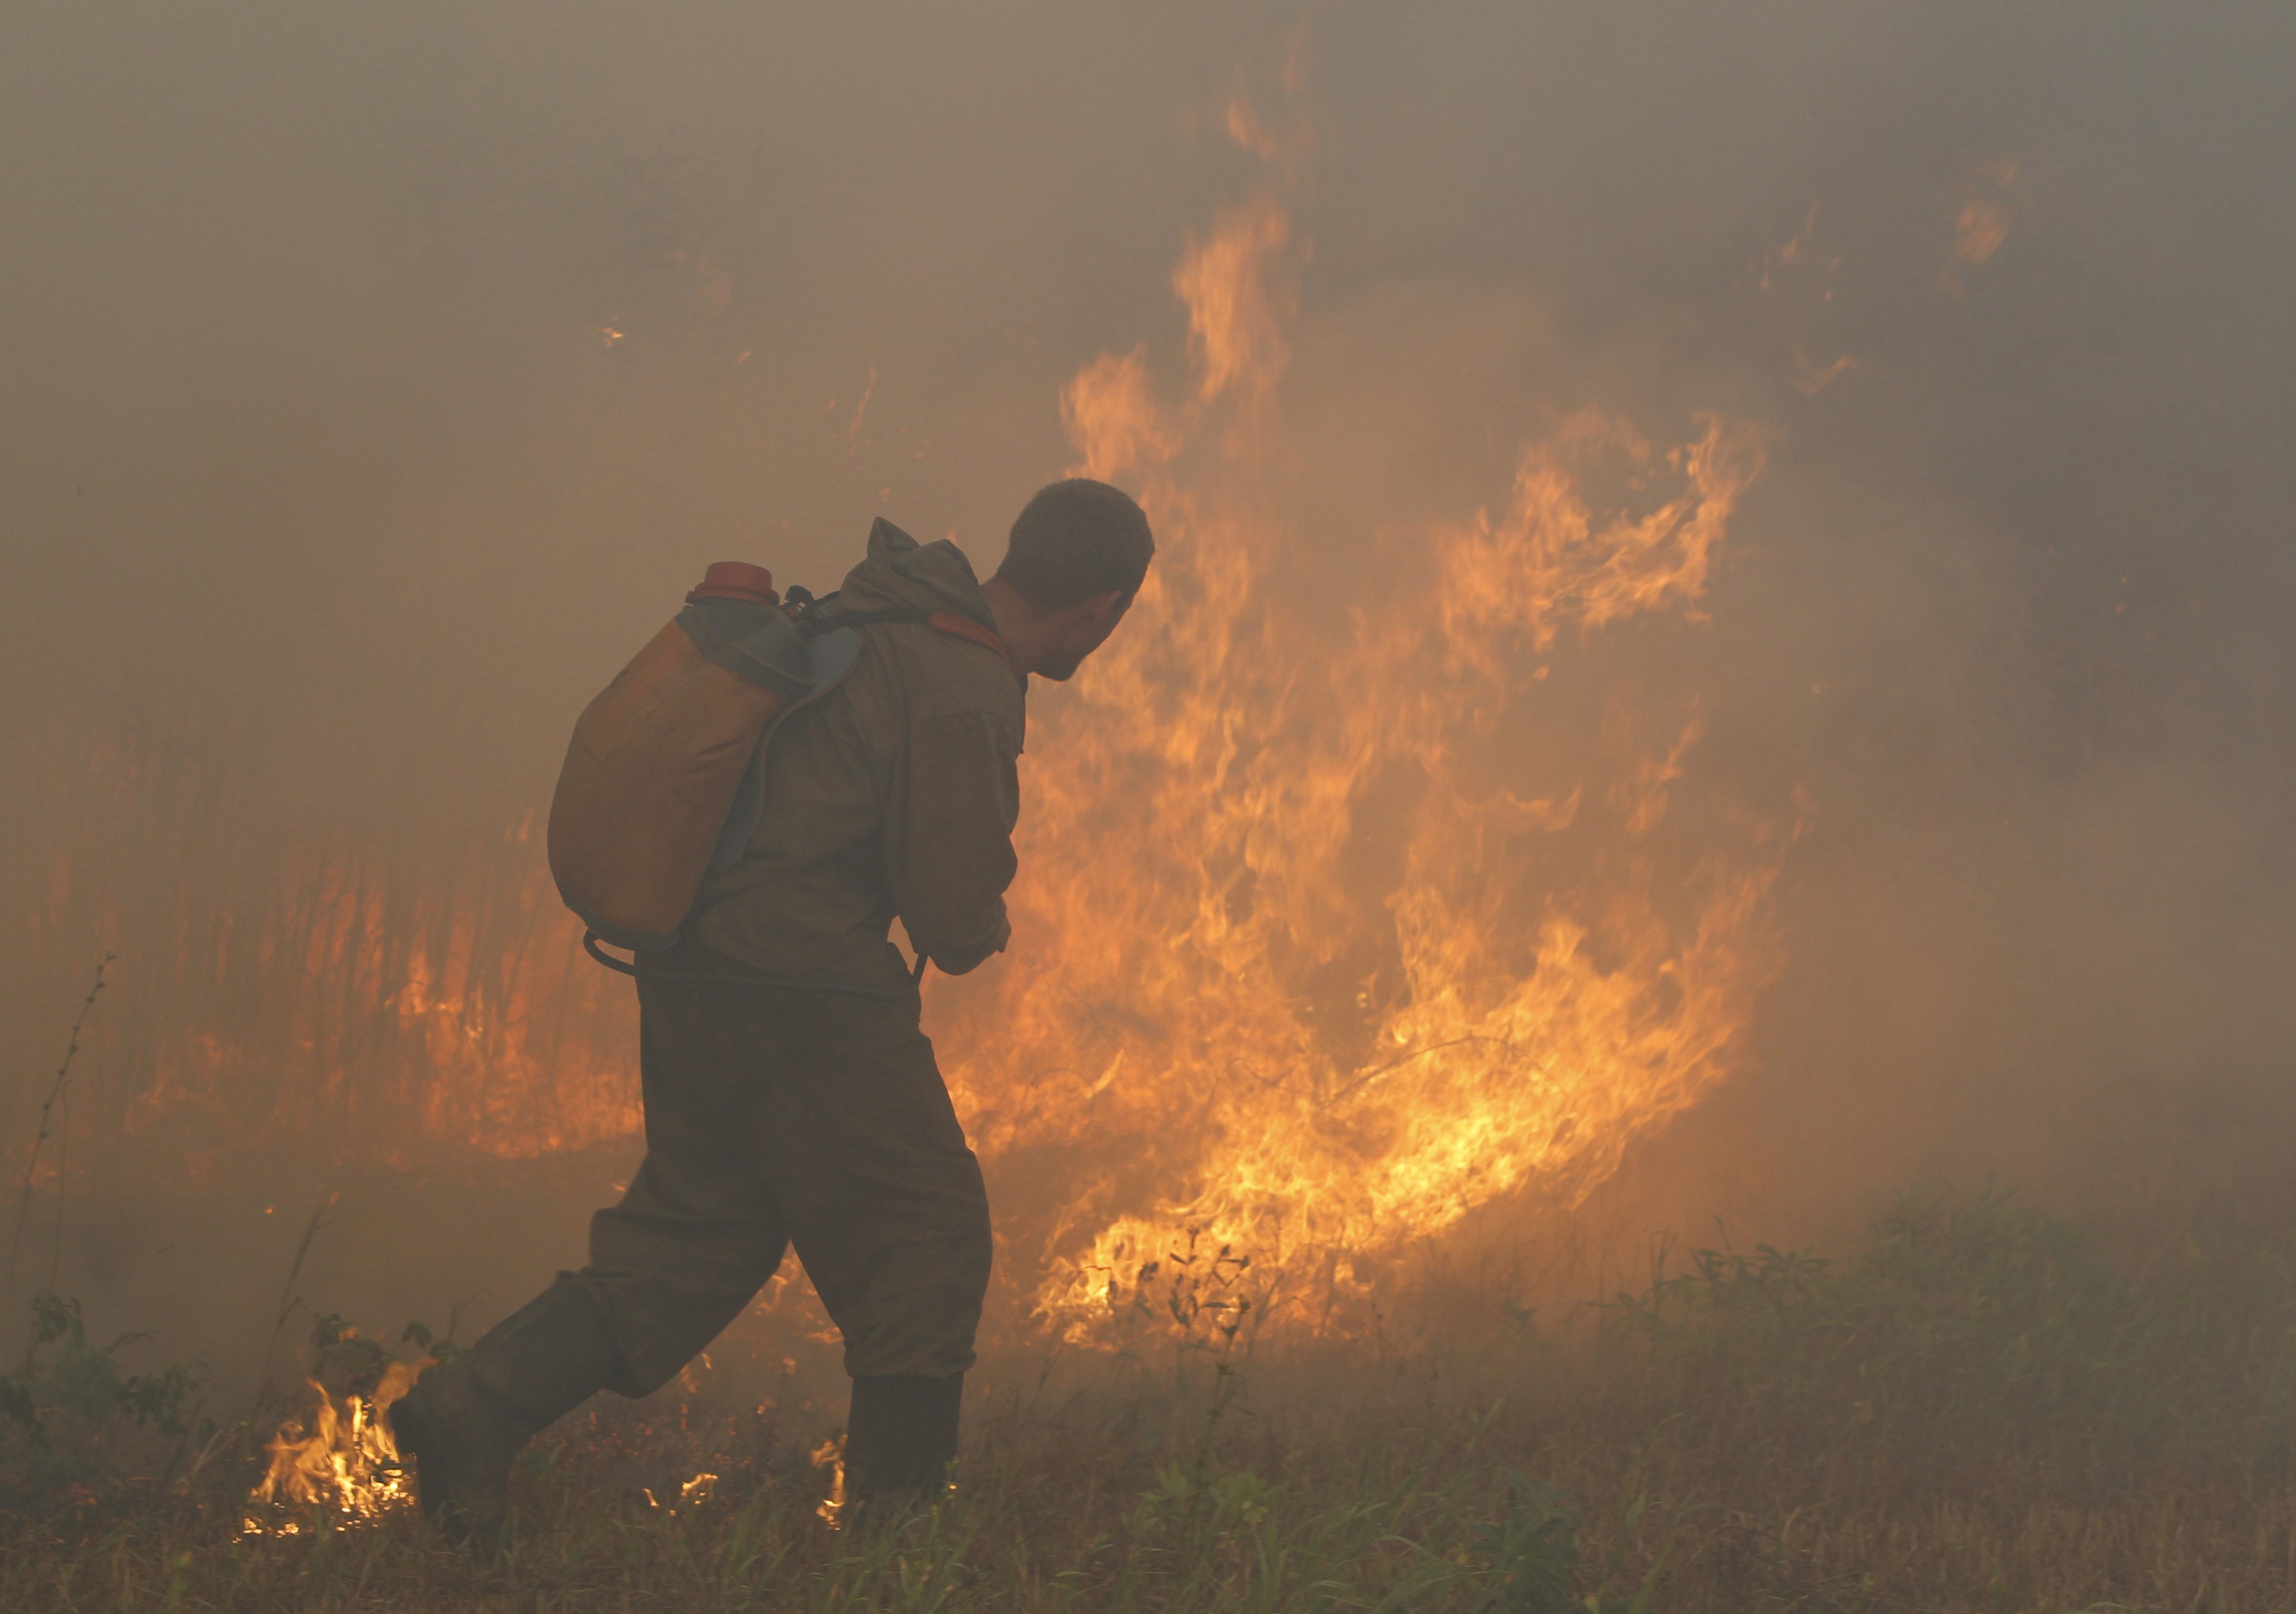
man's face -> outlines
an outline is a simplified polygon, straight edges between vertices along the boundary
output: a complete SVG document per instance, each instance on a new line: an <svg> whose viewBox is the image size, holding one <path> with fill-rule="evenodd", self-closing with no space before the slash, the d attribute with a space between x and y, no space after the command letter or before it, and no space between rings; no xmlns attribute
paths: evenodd
<svg viewBox="0 0 2296 1614"><path fill-rule="evenodd" d="M1034 669L1037 675L1056 682L1065 682L1073 676L1086 659L1103 644L1132 605L1134 594L1119 594L1111 591L1086 598L1062 613L1066 619L1054 655L1039 660Z"/></svg>

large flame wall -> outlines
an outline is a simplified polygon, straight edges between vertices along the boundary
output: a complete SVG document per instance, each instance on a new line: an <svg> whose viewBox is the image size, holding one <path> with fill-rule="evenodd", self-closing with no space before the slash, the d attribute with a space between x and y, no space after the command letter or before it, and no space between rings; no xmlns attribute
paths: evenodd
<svg viewBox="0 0 2296 1614"><path fill-rule="evenodd" d="M1152 1293L1183 1307L1287 1295L1329 1316L1388 1255L1511 1194L1571 1201L1615 1168L1625 1148L1726 1077L1773 953L1764 900L1779 854L1774 832L1750 832L1732 855L1665 867L1645 853L1701 737L1694 708L1653 726L1622 692L1606 710L1607 752L1540 703L1554 666L1623 619L1649 617L1693 632L1734 506L1763 467L1763 434L1718 414L1670 446L1593 408L1559 414L1519 449L1512 484L1485 509L1429 512L1381 532L1307 533L1287 512L1277 466L1313 466L1288 430L1283 404L1306 250L1273 183L1189 243L1172 277L1190 328L1185 354L1104 356L1074 376L1058 401L1082 471L1139 488L1160 534L1160 557L1133 618L1070 691L1041 687L1029 753L1013 956L971 983L936 982L928 999L959 1102L990 1160L1063 1153L1016 1209L1039 1310L1073 1332ZM185 894L169 985L180 1034L156 1037L125 1120L178 1135L204 1116L219 1139L418 1162L441 1147L517 1158L631 1138L637 1131L627 988L582 959L541 866L531 811L488 844L442 860L416 842L383 854L291 858L252 902L242 881ZM127 754L98 755L76 774L80 818L116 839L152 799L197 794L198 769L169 786ZM48 880L52 922L64 917L97 844L60 853ZM178 845L177 878L198 880L193 839L155 819L139 826ZM212 1165L214 1144L182 1156L194 1176Z"/></svg>
<svg viewBox="0 0 2296 1614"><path fill-rule="evenodd" d="M1757 845L1695 870L1686 903L1660 889L1640 845L1667 815L1669 788L1695 755L1696 722L1541 798L1515 793L1586 741L1537 709L1552 663L1610 623L1644 613L1693 620L1734 506L1764 463L1758 430L1711 415L1693 440L1660 448L1623 421L1581 410L1523 446L1504 504L1388 533L1380 549L1297 529L1275 494L1271 464L1296 456L1281 413L1300 248L1272 190L1193 242L1173 277L1193 332L1185 376L1160 393L1146 350L1101 358L1073 379L1062 401L1081 471L1139 487L1160 534L1161 552L1135 616L1031 731L1013 963L963 1003L950 1037L952 1078L991 1151L1097 1140L1054 1224L1039 1306L1078 1332L1114 1307L1292 1297L1321 1315L1344 1301L1377 1259L1489 1202L1527 1191L1568 1203L1613 1170L1626 1147L1724 1078L1774 951L1764 909L1776 848ZM1617 490L1628 504L1595 507L1589 487Z"/></svg>
<svg viewBox="0 0 2296 1614"><path fill-rule="evenodd" d="M812 20L711 0L671 35L634 11L570 31L528 1L311 18L262 1L225 19L49 7L0 118L29 153L6 216L18 386L0 443L13 566L0 647L0 1002L18 1058L0 1141L13 1181L48 1113L30 1223L91 1296L251 1258L244 1230L342 1190L378 1250L409 1194L443 1218L522 1194L536 1230L432 1279L406 1253L407 1305L427 1315L563 1258L640 1144L628 984L587 962L541 867L537 826L570 718L711 559L744 554L816 589L834 583L876 512L989 563L1028 489L1072 466L1137 490L1164 541L1146 599L1076 682L1034 692L1012 955L928 988L928 1020L993 1182L1010 1302L1086 1333L1132 1306L1292 1296L1293 1316L1337 1315L1434 1240L1443 1260L1591 1194L1597 1220L1784 1236L1921 1174L2122 1185L2185 1159L2222 1181L2279 1135L2288 958L2284 370L2267 96L2222 94L2274 53L2134 14L2083 22L2085 75L2033 73L2062 43L2049 18L1888 4L1817 31L1790 8L1644 19L1502 6L1434 26L1404 11L1091 16ZM119 953L68 1083L53 1074L91 969ZM201 1244L165 1224L197 1191Z"/></svg>

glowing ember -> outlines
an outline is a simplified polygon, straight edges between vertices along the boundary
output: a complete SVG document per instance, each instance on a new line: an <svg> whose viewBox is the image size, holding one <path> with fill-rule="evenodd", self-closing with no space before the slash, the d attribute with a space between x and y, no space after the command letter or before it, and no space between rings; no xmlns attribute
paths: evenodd
<svg viewBox="0 0 2296 1614"><path fill-rule="evenodd" d="M714 1473L704 1471L680 1484L677 1498L666 1504L656 1496L651 1487L641 1487L650 1508L674 1513L681 1508L698 1507L710 1499L719 1477Z"/></svg>

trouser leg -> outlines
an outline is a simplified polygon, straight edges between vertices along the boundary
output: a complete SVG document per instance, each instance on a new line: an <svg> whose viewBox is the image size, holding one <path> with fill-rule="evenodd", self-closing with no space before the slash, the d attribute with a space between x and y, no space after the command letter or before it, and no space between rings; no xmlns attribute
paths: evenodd
<svg viewBox="0 0 2296 1614"><path fill-rule="evenodd" d="M626 1369L601 1315L572 1274L562 1274L557 1282L486 1334L472 1348L423 1374L410 1392L388 1411L398 1453L414 1466L417 1497L426 1514L457 1540L489 1547L499 1545L507 1522L509 1473L517 1453L532 1437L603 1388L618 1385Z"/></svg>
<svg viewBox="0 0 2296 1614"><path fill-rule="evenodd" d="M993 1251L985 1186L912 1006L816 1003L805 1016L808 1035L792 1041L801 1076L780 1094L771 1178L799 1256L845 1340L845 1364L854 1381L845 1451L847 1494L857 1519L880 1507L937 1493L955 1454L964 1370L969 1369Z"/></svg>
<svg viewBox="0 0 2296 1614"><path fill-rule="evenodd" d="M958 1409L990 1269L992 1245L984 1183L911 1004L888 1004L707 983L641 981L642 1049L649 1152L622 1203L594 1219L591 1261L578 1279L605 1321L626 1368L618 1389L642 1395L663 1383L741 1312L792 1242L846 1344L846 1367L857 1381L848 1451L857 1490L920 1488L954 1456Z"/></svg>
<svg viewBox="0 0 2296 1614"><path fill-rule="evenodd" d="M597 1307L574 1273L561 1273L554 1284L488 1332L439 1374L463 1373L516 1423L521 1442L545 1429L602 1389L622 1389L627 1380L627 1366Z"/></svg>
<svg viewBox="0 0 2296 1614"><path fill-rule="evenodd" d="M641 1064L648 1151L621 1202L593 1217L589 1262L578 1279L604 1319L627 1367L622 1393L644 1396L668 1381L734 1319L778 1267L788 1244L783 1219L764 1168L781 1038L753 1016L727 1012L740 1004L708 983L641 981Z"/></svg>
<svg viewBox="0 0 2296 1614"><path fill-rule="evenodd" d="M844 1460L848 1503L860 1515L875 1507L928 1498L939 1491L956 1454L964 1374L945 1377L865 1376L853 1379Z"/></svg>
<svg viewBox="0 0 2296 1614"><path fill-rule="evenodd" d="M594 1218L589 1266L560 1280L449 1363L428 1372L389 1415L402 1453L413 1461L422 1508L452 1536L483 1545L499 1544L505 1531L511 1461L529 1438L603 1388L637 1397L663 1384L735 1317L779 1264L788 1241L762 1168L761 1105L770 1091L771 1043L686 985L641 983L641 1057L649 1151L621 1203Z"/></svg>
<svg viewBox="0 0 2296 1614"><path fill-rule="evenodd" d="M990 1273L992 1244L987 1197L978 1161L967 1145L913 1005L815 999L791 1050L796 1062L776 1103L769 1163L774 1192L800 1258L845 1341L846 1371L855 1377L951 1378L972 1366L975 1334Z"/></svg>

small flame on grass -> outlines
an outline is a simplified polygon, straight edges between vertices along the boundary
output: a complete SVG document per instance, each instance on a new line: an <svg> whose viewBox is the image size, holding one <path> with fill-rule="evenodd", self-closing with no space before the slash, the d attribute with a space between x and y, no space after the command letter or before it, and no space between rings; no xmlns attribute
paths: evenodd
<svg viewBox="0 0 2296 1614"><path fill-rule="evenodd" d="M372 1397L347 1396L340 1405L318 1381L308 1381L317 1400L309 1417L287 1419L266 1446L271 1460L266 1476L250 1495L250 1510L242 1528L245 1535L300 1535L314 1522L308 1517L282 1517L282 1511L291 1506L319 1510L338 1524L373 1521L413 1501L411 1474L403 1467L385 1415L432 1363L428 1357L414 1364L394 1363L385 1371Z"/></svg>
<svg viewBox="0 0 2296 1614"><path fill-rule="evenodd" d="M641 1487L650 1507L674 1513L681 1507L697 1507L712 1496L719 1477L714 1473L703 1471L680 1485L677 1501L666 1508L649 1487Z"/></svg>
<svg viewBox="0 0 2296 1614"><path fill-rule="evenodd" d="M811 1464L817 1469L827 1468L830 1471L830 1494L816 1510L816 1515L832 1530L837 1528L846 1503L846 1473L842 1455L846 1438L840 1434L832 1436L810 1454Z"/></svg>

